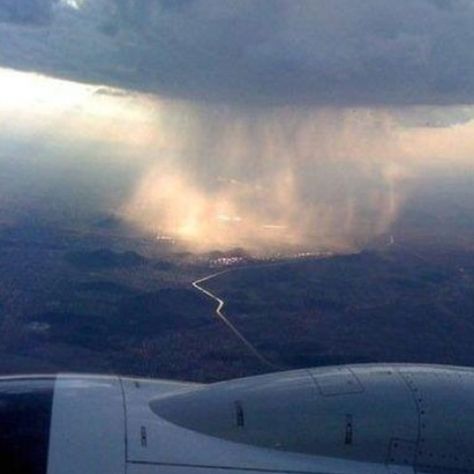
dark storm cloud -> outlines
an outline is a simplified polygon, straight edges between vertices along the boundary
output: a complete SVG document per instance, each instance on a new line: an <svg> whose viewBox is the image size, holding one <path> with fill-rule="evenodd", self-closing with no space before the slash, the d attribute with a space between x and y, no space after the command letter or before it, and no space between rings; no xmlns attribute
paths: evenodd
<svg viewBox="0 0 474 474"><path fill-rule="evenodd" d="M236 103L335 105L473 104L474 95L474 2L470 0L125 0L85 0L77 11L60 1L53 8L53 22L41 31L8 25L0 28L1 42L0 63L6 66L38 71L64 77L203 101L224 101ZM17 24L23 12L31 21L47 18L51 1L2 0L0 11ZM16 8L17 3L24 5L23 9Z"/></svg>
<svg viewBox="0 0 474 474"><path fill-rule="evenodd" d="M52 5L55 0L0 0L0 22L11 22L21 24L33 24L43 25L51 20L52 9Z"/></svg>

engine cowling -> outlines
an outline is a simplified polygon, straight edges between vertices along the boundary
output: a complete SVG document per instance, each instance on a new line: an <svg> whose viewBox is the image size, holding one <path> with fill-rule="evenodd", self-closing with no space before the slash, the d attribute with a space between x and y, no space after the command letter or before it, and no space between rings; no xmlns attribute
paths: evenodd
<svg viewBox="0 0 474 474"><path fill-rule="evenodd" d="M376 474L399 473L474 472L474 370L464 368L405 365L360 365L284 372L208 385L189 384L155 380L94 376L60 375L56 377L17 377L0 379L0 465L2 472L28 474L158 474L222 474L230 469L235 473L320 472L346 474L357 472Z"/></svg>

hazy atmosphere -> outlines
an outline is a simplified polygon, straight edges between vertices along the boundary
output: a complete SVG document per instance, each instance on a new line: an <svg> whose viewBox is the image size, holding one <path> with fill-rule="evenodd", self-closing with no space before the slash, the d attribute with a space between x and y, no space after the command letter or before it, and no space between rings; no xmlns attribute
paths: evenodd
<svg viewBox="0 0 474 474"><path fill-rule="evenodd" d="M442 2L423 0L402 2L368 1L270 1L55 1L2 1L0 32L2 36L0 83L2 127L2 159L24 161L24 193L31 193L29 171L48 175L38 186L64 186L79 197L84 185L90 201L90 188L97 201L88 209L102 209L119 214L144 231L183 238L189 245L208 249L240 246L258 250L279 244L308 247L358 248L389 229L417 185L416 180L437 168L458 169L461 174L472 171L474 146L471 104L474 97L474 55L468 46L474 24L474 9L471 1ZM70 208L72 195L62 197ZM463 66L452 70L446 61ZM81 161L79 177L74 170ZM74 204L85 208L81 198Z"/></svg>
<svg viewBox="0 0 474 474"><path fill-rule="evenodd" d="M265 354L282 364L298 365L345 360L414 360L469 363L472 358L461 351L449 357L438 332L426 353L416 353L417 339L386 349L361 341L349 343L342 319L331 327L339 338L317 348L299 319L290 317L271 299L277 294L265 286L270 281L296 301L290 312L301 315L306 324L323 307L336 319L367 304L400 306L401 294L376 287L382 280L360 282L372 272L372 253L394 268L373 270L373 275L397 274L408 299L419 303L413 314L436 311L420 308L429 290L403 286L401 280L426 276L421 261L437 274L429 280L430 291L454 301L473 296L467 263L461 281L440 291L437 271L458 274L462 261L472 262L474 215L474 1L465 0L0 0L0 227L4 239L3 327L17 338L13 349L4 341L4 351L45 361L32 369L57 368L63 336L52 342L53 314L98 314L106 308L128 323L132 313L156 307L148 295L167 290L189 292L186 304L212 316L212 301L194 303L193 280L232 267L215 289L228 297L230 311L244 315L238 321ZM185 354L198 348L202 329L156 332L173 355L162 355L155 339L142 327L130 341L123 336L130 328L124 324L110 340L115 356L99 364L95 342L85 344L93 370L148 371L147 349L162 365L151 373L194 378L217 378L257 371L229 341L221 344L234 355L212 355L212 369L192 366ZM275 306L275 315L306 356L295 356L275 333L263 327L262 301ZM280 281L274 268L256 284L240 266L278 264L289 259L296 278ZM333 271L346 278L352 264L358 276L345 284L355 286L347 303L337 291L344 283L321 283ZM110 293L96 308L77 288L90 280ZM58 275L49 287L27 291L38 270ZM390 333L388 322L367 332L396 339L411 323ZM302 294L316 294L321 285L330 292L300 307ZM330 331L329 319L318 319L317 335ZM232 370L222 369L226 356L236 361ZM313 268L312 258L325 257L322 267ZM26 332L11 321L29 321ZM361 258L344 266L337 258ZM310 258L300 269L293 258ZM130 251L139 260L121 262ZM161 292L159 302L174 307ZM72 334L79 334L83 327L68 327ZM316 287L296 289L303 281ZM123 286L103 288L104 281ZM27 255L17 250L29 244Z"/></svg>

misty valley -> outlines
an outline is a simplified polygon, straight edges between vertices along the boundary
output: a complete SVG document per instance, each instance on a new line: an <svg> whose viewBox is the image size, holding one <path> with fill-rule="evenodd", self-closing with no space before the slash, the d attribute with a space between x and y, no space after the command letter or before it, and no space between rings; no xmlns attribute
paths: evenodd
<svg viewBox="0 0 474 474"><path fill-rule="evenodd" d="M275 368L293 368L343 363L395 361L461 364L474 364L471 343L474 337L474 232L471 209L457 205L456 225L445 225L452 218L453 206L447 210L412 204L386 234L380 235L361 248L339 254L328 250L255 256L243 249L191 252L182 242L142 235L117 217L106 215L85 219L76 227L64 222L16 221L4 208L0 233L0 372L4 374L61 371L129 374L200 381L214 381L269 371L215 315L215 302L192 287L193 280L221 272L204 286L225 301L224 314ZM457 203L463 195L462 186L458 186Z"/></svg>
<svg viewBox="0 0 474 474"><path fill-rule="evenodd" d="M419 362L473 365L474 317L474 56L471 51L474 10L471 0L285 0L260 2L227 0L0 0L0 187L0 373L99 372L210 382L275 370L358 362Z"/></svg>

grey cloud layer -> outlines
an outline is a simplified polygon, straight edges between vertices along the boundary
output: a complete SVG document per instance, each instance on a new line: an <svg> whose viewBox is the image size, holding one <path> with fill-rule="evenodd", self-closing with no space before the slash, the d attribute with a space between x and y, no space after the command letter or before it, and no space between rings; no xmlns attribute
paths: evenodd
<svg viewBox="0 0 474 474"><path fill-rule="evenodd" d="M1 0L0 5L0 21L13 22L11 23L25 24L42 25L51 21L52 7L56 0Z"/></svg>
<svg viewBox="0 0 474 474"><path fill-rule="evenodd" d="M0 5L0 64L85 81L90 81L196 100L240 103L334 105L473 104L474 98L474 2L470 0L142 0L85 0L79 10L66 6L65 2L49 0L1 0Z"/></svg>

